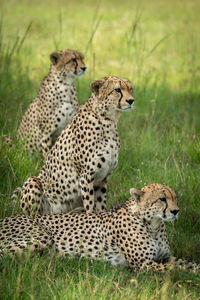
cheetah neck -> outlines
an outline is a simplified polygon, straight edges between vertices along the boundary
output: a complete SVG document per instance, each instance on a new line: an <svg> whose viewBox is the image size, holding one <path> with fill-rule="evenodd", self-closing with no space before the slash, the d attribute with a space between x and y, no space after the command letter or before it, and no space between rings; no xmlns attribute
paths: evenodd
<svg viewBox="0 0 200 300"><path fill-rule="evenodd" d="M113 110L114 111L110 111L106 112L106 117L112 121L117 124L118 121L121 114L121 111Z"/></svg>
<svg viewBox="0 0 200 300"><path fill-rule="evenodd" d="M53 69L51 65L49 72L48 77L51 78L56 81L59 85L63 83L63 84L68 85L72 85L74 82L75 76L72 75L68 73L66 73L66 76L64 76L58 71Z"/></svg>
<svg viewBox="0 0 200 300"><path fill-rule="evenodd" d="M60 103L61 101L65 102L70 103L75 107L78 107L78 101L75 84L71 78L64 78L64 79L54 72L50 72L44 79L39 89L38 96L40 100L40 102L46 102L46 99L48 95L51 97L51 103L53 104Z"/></svg>
<svg viewBox="0 0 200 300"><path fill-rule="evenodd" d="M145 210L142 209L133 198L130 198L126 203L127 208L130 213L138 218L147 226L150 231L155 232L159 231L160 227L163 223L163 221L159 218L155 218L153 214L153 216L151 216L151 211L147 212L146 207Z"/></svg>
<svg viewBox="0 0 200 300"><path fill-rule="evenodd" d="M56 77L54 74L55 82L56 80L57 84L61 84L69 86L73 85L74 81L74 77L69 75L70 76L62 76L58 73L57 75L56 73Z"/></svg>
<svg viewBox="0 0 200 300"><path fill-rule="evenodd" d="M88 100L86 104L87 108L91 109L95 114L95 115L99 117L97 118L102 120L102 122L107 123L105 122L110 123L117 124L119 118L121 114L121 112L113 109L112 111L108 110L107 106L96 97L95 94L92 94L90 98Z"/></svg>
<svg viewBox="0 0 200 300"><path fill-rule="evenodd" d="M146 211L144 211L140 210L142 211L138 212L140 216L141 219L147 224L151 227L156 230L156 228L158 228L163 222L160 218L156 218L154 214L154 212L148 211L150 212ZM152 213L153 215L150 214Z"/></svg>
<svg viewBox="0 0 200 300"><path fill-rule="evenodd" d="M152 222L147 222L147 226L150 231L156 233L154 232L158 232L163 223L161 219L155 218L154 218L150 221Z"/></svg>

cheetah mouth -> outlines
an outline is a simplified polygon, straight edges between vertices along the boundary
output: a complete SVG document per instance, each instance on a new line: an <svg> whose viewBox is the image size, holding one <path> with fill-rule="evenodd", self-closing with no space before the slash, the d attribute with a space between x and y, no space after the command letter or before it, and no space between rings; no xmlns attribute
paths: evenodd
<svg viewBox="0 0 200 300"><path fill-rule="evenodd" d="M87 71L82 71L79 73L75 73L73 74L77 77L80 77L84 75L86 72Z"/></svg>
<svg viewBox="0 0 200 300"><path fill-rule="evenodd" d="M121 106L120 108L118 107L117 106L116 110L121 111L127 111L132 109L134 107L131 105L123 108Z"/></svg>
<svg viewBox="0 0 200 300"><path fill-rule="evenodd" d="M178 220L178 215L174 216L176 215L170 215L172 216L164 217L159 215L155 216L159 219L159 218L164 221L167 222L172 222L176 220L177 218Z"/></svg>
<svg viewBox="0 0 200 300"><path fill-rule="evenodd" d="M175 221L178 217L179 216L170 216L166 218L161 217L162 220L166 222L171 222Z"/></svg>

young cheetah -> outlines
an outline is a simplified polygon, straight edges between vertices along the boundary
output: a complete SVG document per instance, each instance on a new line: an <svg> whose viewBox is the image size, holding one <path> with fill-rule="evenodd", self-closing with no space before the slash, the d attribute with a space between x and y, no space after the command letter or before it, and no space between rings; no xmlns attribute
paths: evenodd
<svg viewBox="0 0 200 300"><path fill-rule="evenodd" d="M132 84L128 80L113 76L109 76L91 83L92 94L88 101L82 106L73 118L71 123L66 127L49 153L45 163L37 177L31 177L26 180L22 188L20 201L21 207L24 213L57 213L66 212L78 206L83 206L87 212L106 210L106 180L108 176L117 165L120 146L120 142L118 134L117 125L118 120L122 112L131 109L134 101L132 94Z"/></svg>
<svg viewBox="0 0 200 300"><path fill-rule="evenodd" d="M124 204L117 208L104 212L96 213L80 214L70 213L66 214L44 215L36 215L34 218L26 215L18 215L6 218L1 221L0 237L0 248L1 254L8 252L22 253L25 249L31 251L41 249L54 247L61 254L78 255L100 260L108 261L113 265L127 265L134 270L155 270L162 271L168 268L172 268L176 266L183 269L188 268L194 271L200 270L199 265L185 262L174 258L171 261L170 254L170 248L164 222L172 221L177 218L179 211L176 194L170 187L159 184L151 184L139 190L134 188L130 190L131 196Z"/></svg>
<svg viewBox="0 0 200 300"><path fill-rule="evenodd" d="M52 63L48 75L43 80L36 97L30 105L24 115L18 130L18 137L24 141L27 149L33 151L42 152L45 158L49 150L53 145L63 129L70 123L78 108L78 102L74 80L76 76L81 76L85 73L86 69L82 54L77 51L68 49L55 52L50 55L50 59Z"/></svg>

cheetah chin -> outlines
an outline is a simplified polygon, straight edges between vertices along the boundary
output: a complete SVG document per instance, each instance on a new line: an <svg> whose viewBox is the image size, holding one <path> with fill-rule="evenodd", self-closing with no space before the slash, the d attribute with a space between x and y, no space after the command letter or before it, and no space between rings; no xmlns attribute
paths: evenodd
<svg viewBox="0 0 200 300"><path fill-rule="evenodd" d="M83 71L78 74L73 74L77 77L79 77L83 76L86 72L87 71Z"/></svg>

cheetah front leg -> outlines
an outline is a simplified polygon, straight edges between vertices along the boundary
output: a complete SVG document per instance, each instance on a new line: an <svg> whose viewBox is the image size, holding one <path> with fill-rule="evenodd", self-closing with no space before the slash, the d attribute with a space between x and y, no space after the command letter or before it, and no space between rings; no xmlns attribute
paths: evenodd
<svg viewBox="0 0 200 300"><path fill-rule="evenodd" d="M52 116L51 123L46 124L45 130L41 132L41 137L42 135L41 142L41 148L43 156L45 159L47 156L49 151L53 145L53 138L54 134L58 128L58 124L57 124L55 119Z"/></svg>
<svg viewBox="0 0 200 300"><path fill-rule="evenodd" d="M45 130L42 134L42 139L41 143L43 156L46 158L47 155L52 146L54 145L57 139L60 135L62 131L66 126L69 122L70 123L76 111L75 107L70 103L63 101L55 108L55 111L51 117L52 118L46 119Z"/></svg>
<svg viewBox="0 0 200 300"><path fill-rule="evenodd" d="M137 248L132 254L129 250L129 245L127 241L127 246L121 247L123 246L120 246L121 250L124 255L127 262L130 268L134 270L141 271L145 270L150 271L148 270L157 271L161 271L176 269L188 270L195 273L199 271L200 269L200 265L199 265L195 263L189 263L184 260L171 257L170 256L167 262L157 262L152 259L153 258L147 257L149 256L148 249L144 250L140 253Z"/></svg>
<svg viewBox="0 0 200 300"><path fill-rule="evenodd" d="M48 153L52 146L52 137L50 133L48 132L49 133L44 133L41 140L41 145L43 157L46 158Z"/></svg>
<svg viewBox="0 0 200 300"><path fill-rule="evenodd" d="M147 258L148 259L141 258L136 255L131 255L130 253L126 253L125 256L125 257L130 268L134 270L141 271L147 270L147 271L151 270L156 271L164 271L168 269L172 269L173 267L174 266L166 263L162 263L156 262L152 260ZM143 252L142 255L143 257Z"/></svg>
<svg viewBox="0 0 200 300"><path fill-rule="evenodd" d="M33 214L42 213L41 208L42 198L43 194L43 190L42 185L38 177L29 177L24 183L22 187L21 193L20 204L22 211L26 214L31 215Z"/></svg>
<svg viewBox="0 0 200 300"><path fill-rule="evenodd" d="M187 262L186 260L180 259L176 259L175 257L171 257L168 262L164 264L160 263L152 262L147 262L145 267L149 270L150 269L160 271L176 269L185 270L185 271L187 270L196 274L196 273L200 271L200 265L197 264L192 262Z"/></svg>
<svg viewBox="0 0 200 300"><path fill-rule="evenodd" d="M171 257L170 259L170 263L176 266L176 268L183 270L187 270L196 274L198 272L200 272L200 264L194 263L196 262L190 262L184 259L177 258L175 257Z"/></svg>
<svg viewBox="0 0 200 300"><path fill-rule="evenodd" d="M170 262L155 261L154 258L159 250L157 244L153 238L147 234L146 235L146 230L141 227L139 232L140 236L136 233L138 232L134 230L135 223L133 222L128 224L128 228L126 224L125 229L121 228L119 231L120 235L117 239L117 245L120 249L126 260L130 268L140 271L145 270L149 271L147 270L163 271L173 267L173 264L170 264ZM133 243L134 238L137 242ZM164 257L164 252L163 255Z"/></svg>
<svg viewBox="0 0 200 300"><path fill-rule="evenodd" d="M81 194L83 202L83 206L87 213L93 212L94 208L94 179L89 177L88 175L82 175L80 179Z"/></svg>
<svg viewBox="0 0 200 300"><path fill-rule="evenodd" d="M94 192L95 204L95 208L96 212L100 212L106 210L106 196L107 182L105 179L102 183L97 186L94 187Z"/></svg>

